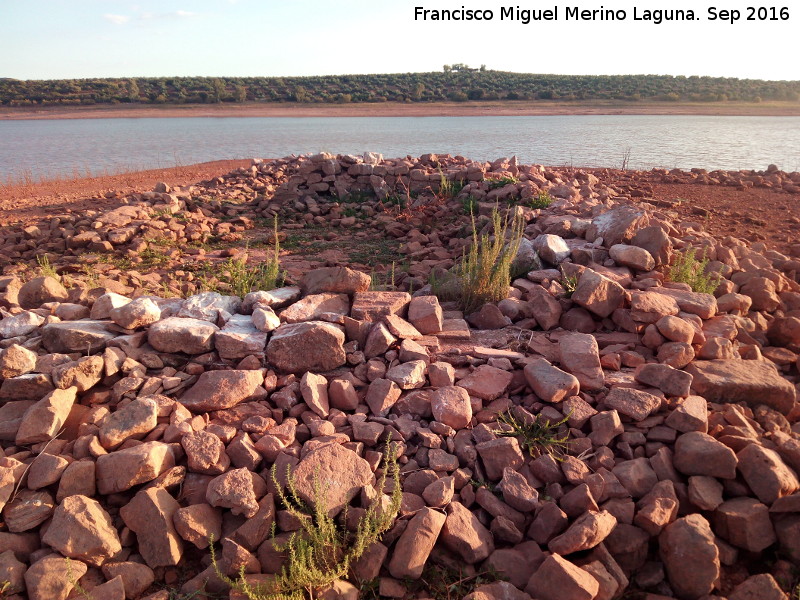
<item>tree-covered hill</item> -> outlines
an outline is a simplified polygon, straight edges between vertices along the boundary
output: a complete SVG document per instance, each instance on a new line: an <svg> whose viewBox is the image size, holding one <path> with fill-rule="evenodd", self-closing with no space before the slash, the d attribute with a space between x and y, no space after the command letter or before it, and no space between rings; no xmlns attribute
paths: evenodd
<svg viewBox="0 0 800 600"><path fill-rule="evenodd" d="M0 104L6 106L52 105L82 105L128 103L179 104L195 103L246 102L424 102L486 100L642 101L721 102L798 101L800 97L800 81L767 81L729 78L640 75L606 76L541 75L476 69L458 65L445 65L443 72L299 77L191 77L41 80L0 79Z"/></svg>

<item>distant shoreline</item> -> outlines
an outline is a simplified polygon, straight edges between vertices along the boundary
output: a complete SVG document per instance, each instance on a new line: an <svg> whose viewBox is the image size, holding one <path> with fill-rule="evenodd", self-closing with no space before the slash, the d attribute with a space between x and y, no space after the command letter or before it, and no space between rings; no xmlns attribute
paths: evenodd
<svg viewBox="0 0 800 600"><path fill-rule="evenodd" d="M323 104L277 103L160 105L115 105L20 107L0 107L0 120L82 119L95 118L164 118L187 117L222 118L251 117L397 117L488 116L615 115L694 115L717 116L800 116L800 102L770 102L754 103L724 102L702 103L678 102L634 102L612 101L607 102L509 101L488 101L490 102L384 103Z"/></svg>

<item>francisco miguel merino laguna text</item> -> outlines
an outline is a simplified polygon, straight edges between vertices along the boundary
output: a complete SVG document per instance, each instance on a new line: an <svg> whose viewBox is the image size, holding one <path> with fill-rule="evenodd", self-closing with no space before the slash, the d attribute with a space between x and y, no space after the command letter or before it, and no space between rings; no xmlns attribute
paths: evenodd
<svg viewBox="0 0 800 600"><path fill-rule="evenodd" d="M578 6L566 6L563 13L558 5L547 9L522 9L518 6L500 7L500 21L516 21L525 25L533 21L560 21L560 14L564 14L564 21L624 21L629 17L625 9L607 9L603 6L593 9L583 9ZM459 9L427 9L421 6L416 6L413 20L430 21L490 21L494 19L494 11L490 9L468 9L463 6ZM664 21L691 21L698 20L693 9L640 9L633 7L633 21L649 21L658 25Z"/></svg>

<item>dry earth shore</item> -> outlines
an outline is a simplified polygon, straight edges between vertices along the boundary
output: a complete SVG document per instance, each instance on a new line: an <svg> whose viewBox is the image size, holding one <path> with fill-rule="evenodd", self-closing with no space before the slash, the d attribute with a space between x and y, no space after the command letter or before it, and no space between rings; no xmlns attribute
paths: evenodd
<svg viewBox="0 0 800 600"><path fill-rule="evenodd" d="M623 102L619 101L597 102L517 101L501 102L380 103L334 104L300 104L296 103L189 105L108 105L65 107L0 107L0 120L95 118L210 117L383 117L399 116L414 117L439 116L532 116L555 115L717 115L740 116L800 116L800 102L727 103L695 103Z"/></svg>

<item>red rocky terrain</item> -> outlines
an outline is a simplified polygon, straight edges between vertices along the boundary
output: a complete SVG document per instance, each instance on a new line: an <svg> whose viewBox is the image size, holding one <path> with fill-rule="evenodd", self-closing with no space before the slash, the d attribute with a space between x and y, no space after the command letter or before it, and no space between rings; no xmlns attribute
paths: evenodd
<svg viewBox="0 0 800 600"><path fill-rule="evenodd" d="M800 417L796 389L800 343L800 287L789 228L752 213L753 223L731 232L747 208L720 204L708 219L690 197L707 187L705 198L724 203L723 189L769 206L794 206L800 174L779 172L627 172L547 168L505 160L483 163L445 156L395 158L320 155L260 162L197 183L123 195L115 204L54 213L0 231L0 443L0 576L4 597L45 600L83 597L165 600L202 591L215 598L244 598L217 577L207 548L213 535L220 570L267 582L287 561L277 546L301 526L278 500L285 481L269 472L294 472L300 497L313 503L313 473L329 475L328 514L356 516L375 503L386 506L392 489L376 489L389 439L399 461L402 502L394 524L334 587L314 591L328 598L435 596L434 582L456 572L460 597L548 600L633 598L786 599L794 590L800 557ZM427 279L454 266L473 238L468 203L476 210L475 228L486 231L495 206L525 222L516 275L505 298L468 313L433 295ZM233 296L232 258L254 266L275 247L274 217L287 279L281 287ZM713 295L670 280L668 266L691 247L708 259L706 271L719 280ZM508 424L544 422L556 423L565 451L533 452ZM775 232L756 243L751 231Z"/></svg>

